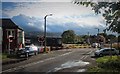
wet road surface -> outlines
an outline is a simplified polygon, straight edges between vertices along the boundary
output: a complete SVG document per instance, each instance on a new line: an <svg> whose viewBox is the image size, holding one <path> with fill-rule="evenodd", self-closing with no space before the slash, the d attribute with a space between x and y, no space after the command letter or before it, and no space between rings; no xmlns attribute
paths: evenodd
<svg viewBox="0 0 120 74"><path fill-rule="evenodd" d="M22 62L16 64L6 65L3 66L3 72L47 72L45 73L54 72L82 72L86 71L87 66L88 66L95 62L94 58L91 58L92 55L93 57L93 52L97 49L89 48L83 48L79 49L64 49L56 51L52 51L49 53L40 54L36 56L34 56L30 58L29 59Z"/></svg>

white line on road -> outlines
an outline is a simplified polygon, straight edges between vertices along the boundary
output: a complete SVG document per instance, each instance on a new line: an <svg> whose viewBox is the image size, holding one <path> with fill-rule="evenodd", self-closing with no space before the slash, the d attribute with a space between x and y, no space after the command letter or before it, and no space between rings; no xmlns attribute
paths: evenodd
<svg viewBox="0 0 120 74"><path fill-rule="evenodd" d="M45 73L55 72L64 68L65 67L61 68L63 67L57 67L53 69L48 71L48 72ZM85 59L89 56L87 55L88 56L83 56L79 59L81 60ZM87 70L85 69L81 69L76 72L83 72ZM93 52L92 48L87 54L91 54ZM72 66L74 63L70 64L69 64L68 68L71 64ZM87 64L89 63L85 62L83 63L87 63ZM81 63L82 63L82 62L81 61Z"/></svg>
<svg viewBox="0 0 120 74"><path fill-rule="evenodd" d="M30 63L23 66L24 65L20 66L6 70L2 71L3 72L9 72L21 69L22 68L23 68L34 65L40 63L54 59L67 55L71 54L72 53L74 52L70 52L63 54L56 57L49 58L47 59L36 62Z"/></svg>
<svg viewBox="0 0 120 74"><path fill-rule="evenodd" d="M9 72L21 69L22 68L28 67L36 64L42 63L46 61L52 60L60 57L68 55L76 51L71 51L73 52L70 52L60 55L56 57L49 58L44 60L40 60L40 61L27 64L23 66L24 65L20 66L6 70L2 71L3 72ZM87 58L89 56L83 56L82 58L81 56L81 60ZM92 49L89 53L88 51L89 54L92 53Z"/></svg>
<svg viewBox="0 0 120 74"><path fill-rule="evenodd" d="M93 52L92 48L91 51L86 54L91 54ZM85 56L81 59L86 59L88 56L89 55Z"/></svg>

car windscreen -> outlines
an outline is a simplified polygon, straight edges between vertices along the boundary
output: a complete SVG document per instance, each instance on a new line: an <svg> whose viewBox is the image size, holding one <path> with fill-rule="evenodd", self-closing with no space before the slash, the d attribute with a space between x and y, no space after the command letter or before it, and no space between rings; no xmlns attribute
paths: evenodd
<svg viewBox="0 0 120 74"><path fill-rule="evenodd" d="M25 50L29 50L30 47L25 47Z"/></svg>

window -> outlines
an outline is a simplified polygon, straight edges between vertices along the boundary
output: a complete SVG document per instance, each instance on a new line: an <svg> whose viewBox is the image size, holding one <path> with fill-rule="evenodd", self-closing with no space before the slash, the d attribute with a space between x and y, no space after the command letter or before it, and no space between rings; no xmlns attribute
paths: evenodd
<svg viewBox="0 0 120 74"><path fill-rule="evenodd" d="M111 51L114 51L114 49L111 49Z"/></svg>
<svg viewBox="0 0 120 74"><path fill-rule="evenodd" d="M11 31L9 28L7 31L7 37L12 36L14 37L15 36L15 32L12 28Z"/></svg>
<svg viewBox="0 0 120 74"><path fill-rule="evenodd" d="M107 49L103 50L103 52L108 52L109 50L110 49Z"/></svg>

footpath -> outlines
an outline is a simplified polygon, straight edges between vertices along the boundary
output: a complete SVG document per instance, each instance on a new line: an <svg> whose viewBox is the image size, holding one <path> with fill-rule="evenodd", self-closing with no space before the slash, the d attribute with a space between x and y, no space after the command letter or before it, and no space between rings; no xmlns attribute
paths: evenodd
<svg viewBox="0 0 120 74"><path fill-rule="evenodd" d="M15 58L6 58L8 59L3 59L2 61L2 65L13 64L14 63L18 63L18 62L26 60L28 58L17 58L19 59Z"/></svg>

